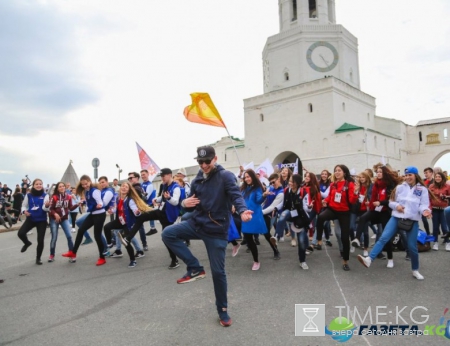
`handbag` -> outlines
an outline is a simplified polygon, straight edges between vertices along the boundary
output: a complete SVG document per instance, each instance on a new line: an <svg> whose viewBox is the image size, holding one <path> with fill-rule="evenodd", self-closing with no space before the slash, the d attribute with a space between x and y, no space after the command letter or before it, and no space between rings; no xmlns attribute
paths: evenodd
<svg viewBox="0 0 450 346"><path fill-rule="evenodd" d="M399 230L407 231L407 232L411 231L412 228L415 221L414 220L406 219L399 219L398 224L398 226L397 226Z"/></svg>

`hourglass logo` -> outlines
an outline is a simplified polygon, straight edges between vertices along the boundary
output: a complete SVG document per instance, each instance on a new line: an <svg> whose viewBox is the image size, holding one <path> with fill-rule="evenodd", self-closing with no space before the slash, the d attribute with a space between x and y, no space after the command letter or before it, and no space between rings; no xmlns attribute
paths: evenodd
<svg viewBox="0 0 450 346"><path fill-rule="evenodd" d="M325 336L325 304L295 304L295 336Z"/></svg>

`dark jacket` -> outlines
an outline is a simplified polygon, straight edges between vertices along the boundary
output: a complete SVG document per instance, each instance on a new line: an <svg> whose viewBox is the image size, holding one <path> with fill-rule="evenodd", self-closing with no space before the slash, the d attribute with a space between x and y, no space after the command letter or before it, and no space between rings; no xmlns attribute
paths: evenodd
<svg viewBox="0 0 450 346"><path fill-rule="evenodd" d="M190 196L194 195L201 201L196 207L188 209L187 211L193 211L192 217L186 221L201 234L207 235L215 238L228 239L228 229L230 224L231 206L234 205L237 213L240 214L247 210L246 204L236 183L236 179L232 172L226 171L222 166L217 165L215 169L211 171L207 178L204 178L202 169L191 183L191 187Z"/></svg>

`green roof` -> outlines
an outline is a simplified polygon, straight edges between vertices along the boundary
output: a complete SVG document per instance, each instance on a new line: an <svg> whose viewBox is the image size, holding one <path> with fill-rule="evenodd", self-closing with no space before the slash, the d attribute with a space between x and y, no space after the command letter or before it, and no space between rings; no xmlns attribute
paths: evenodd
<svg viewBox="0 0 450 346"><path fill-rule="evenodd" d="M348 123L344 123L342 126L335 130L335 133L339 133L352 131L359 130L364 130L364 128L359 126L353 125Z"/></svg>

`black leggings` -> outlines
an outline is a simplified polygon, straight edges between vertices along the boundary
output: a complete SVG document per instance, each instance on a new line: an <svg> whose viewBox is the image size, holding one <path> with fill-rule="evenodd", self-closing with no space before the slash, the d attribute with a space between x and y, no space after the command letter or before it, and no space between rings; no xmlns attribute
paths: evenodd
<svg viewBox="0 0 450 346"><path fill-rule="evenodd" d="M163 211L156 209L146 213L142 213L141 215L136 218L136 221L132 228L129 232L127 236L127 240L131 242L131 240L136 234L146 221L159 220L162 226L162 231L168 226L174 224L168 221L165 211ZM173 251L166 245L168 251L172 261L176 261L177 258Z"/></svg>
<svg viewBox="0 0 450 346"><path fill-rule="evenodd" d="M270 245L275 254L277 252L278 252L277 246L272 244L270 240L271 236L270 230L271 228L271 217L267 214L268 215L264 215L264 219L266 226L268 232L264 234L264 236L266 240Z"/></svg>
<svg viewBox="0 0 450 346"><path fill-rule="evenodd" d="M252 254L254 262L259 262L258 259L258 253L257 246L254 240L254 234L247 233L243 233L244 237L245 241L246 240L248 248L249 248Z"/></svg>
<svg viewBox="0 0 450 346"><path fill-rule="evenodd" d="M71 217L72 227L74 230L76 225L75 221L76 223L76 218L78 214L78 212L71 212L70 215Z"/></svg>
<svg viewBox="0 0 450 346"><path fill-rule="evenodd" d="M383 232L386 225L391 217L391 211L383 211L379 212L375 211L368 211L360 217L356 233L356 239L360 239L363 229L364 225L368 222L372 222L372 225L381 224L383 228ZM385 244L385 249L388 255L388 259L393 259L392 244L392 238ZM364 241L364 245L367 249L366 242L366 235ZM381 230L378 230L378 232L381 236Z"/></svg>
<svg viewBox="0 0 450 346"><path fill-rule="evenodd" d="M341 228L341 239L343 246L343 261L349 261L350 245L350 212L348 211L339 212L334 210L330 208L326 208L324 211L319 214L317 221L317 240L321 242L324 228L325 221L330 220L338 220Z"/></svg>
<svg viewBox="0 0 450 346"><path fill-rule="evenodd" d="M114 228L114 230L118 230L127 229L126 225L122 225L119 220L115 220L105 224L104 229L105 236L106 238L107 244L111 244L112 240L112 234L111 232ZM135 256L133 248L130 241L128 244L126 247L126 249L131 261L135 261Z"/></svg>
<svg viewBox="0 0 450 346"><path fill-rule="evenodd" d="M36 226L37 234L37 241L38 241L36 254L36 258L40 260L44 247L44 241L47 225L47 221L43 221L37 222L32 221L30 217L27 217L25 221L20 228L17 234L18 236L23 242L26 245L32 243L28 240L27 233Z"/></svg>
<svg viewBox="0 0 450 346"><path fill-rule="evenodd" d="M94 237L97 244L99 253L99 257L103 259L105 258L103 252L107 250L103 248L103 244L101 236L104 222L106 217L106 213L104 212L100 214L89 214L83 222L79 228L77 234L74 246L73 251L76 255L78 249L81 244L83 237L84 233L94 225Z"/></svg>

